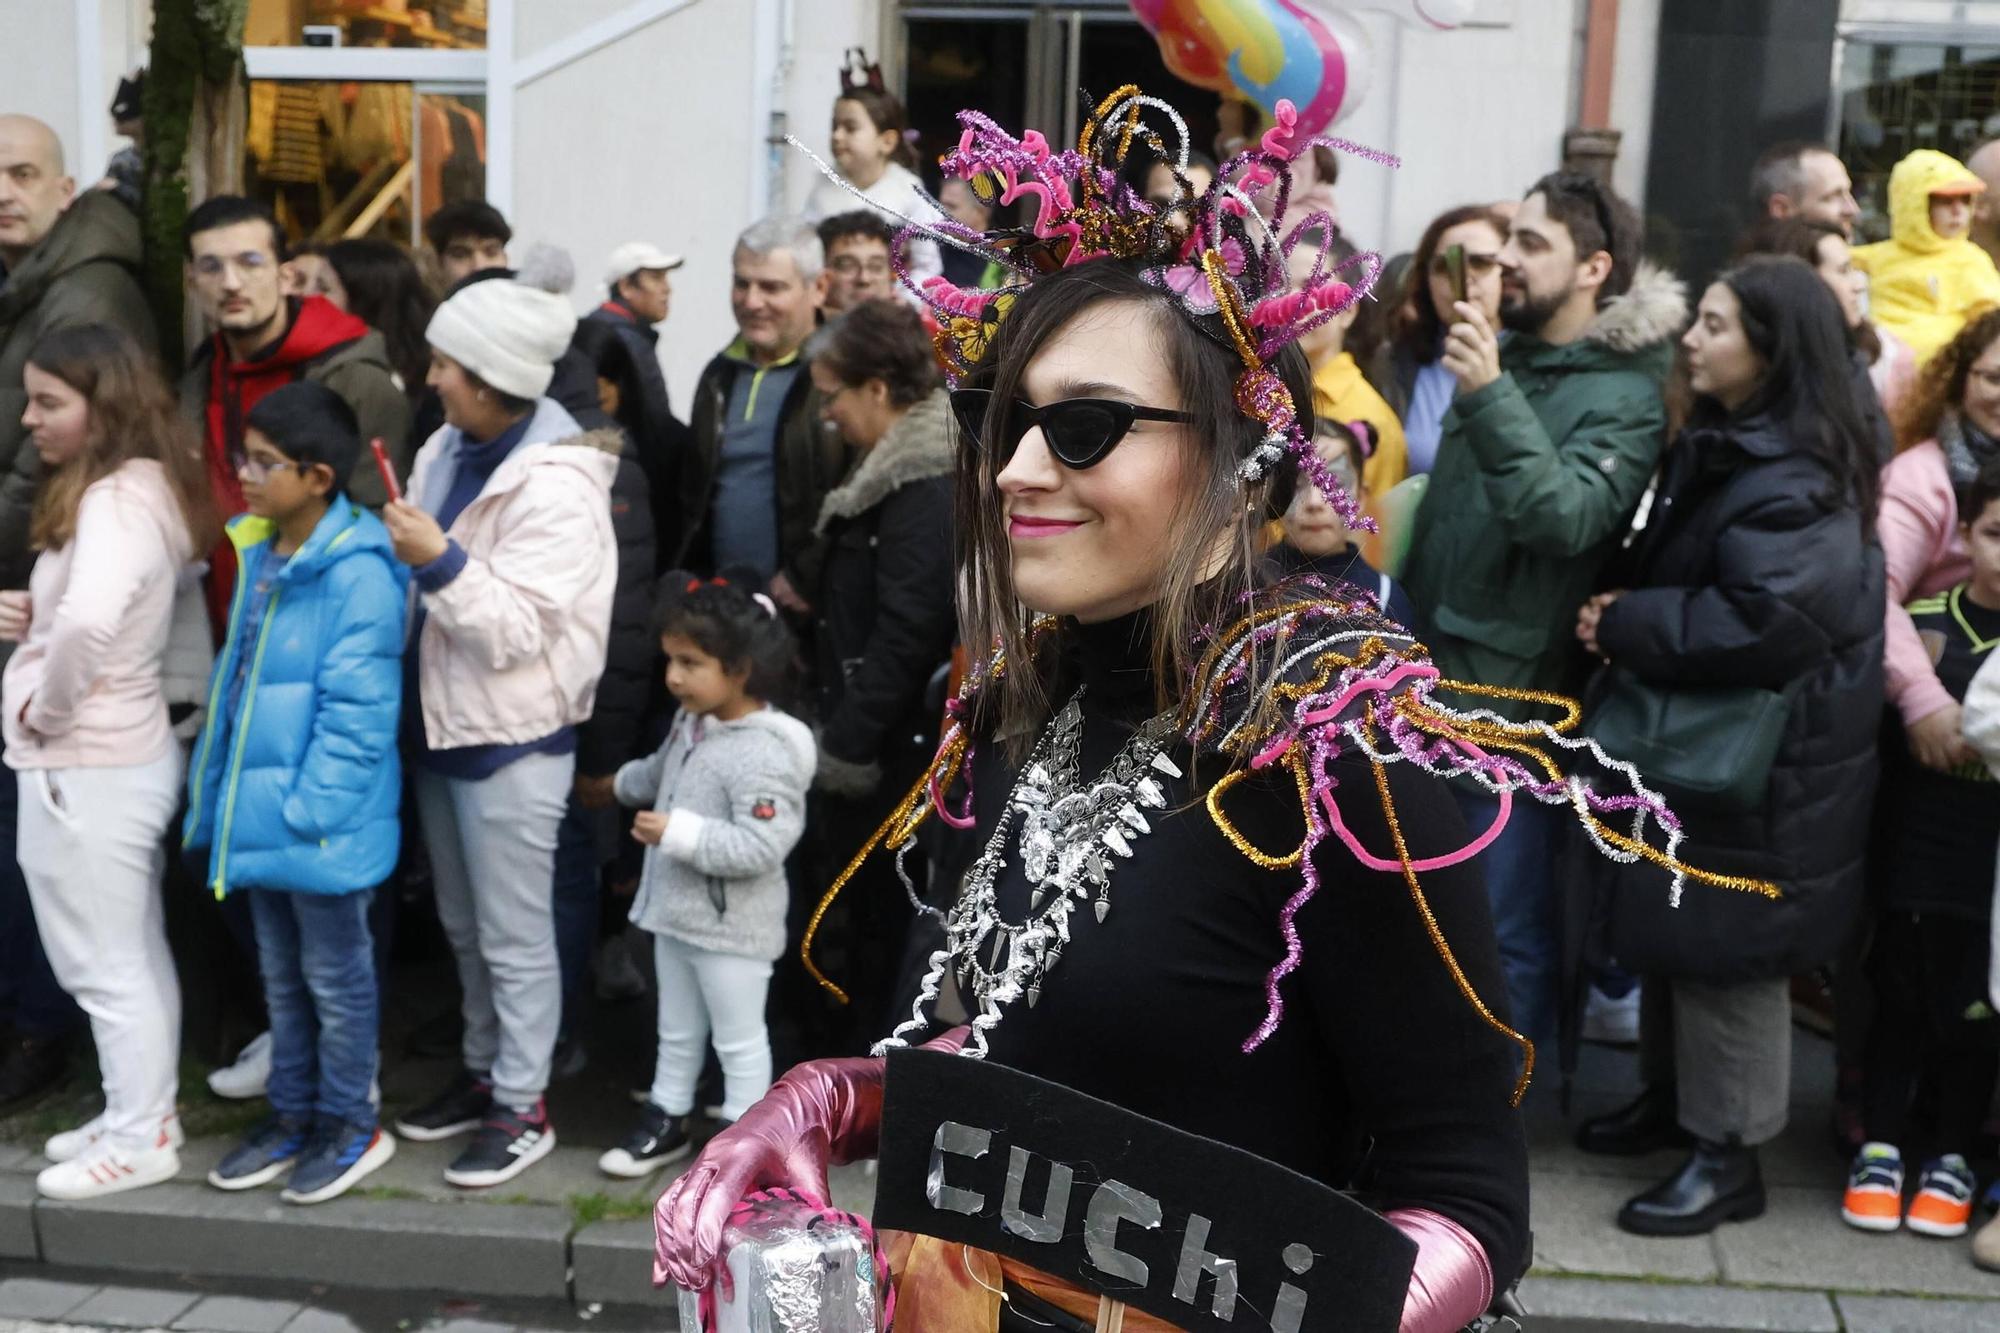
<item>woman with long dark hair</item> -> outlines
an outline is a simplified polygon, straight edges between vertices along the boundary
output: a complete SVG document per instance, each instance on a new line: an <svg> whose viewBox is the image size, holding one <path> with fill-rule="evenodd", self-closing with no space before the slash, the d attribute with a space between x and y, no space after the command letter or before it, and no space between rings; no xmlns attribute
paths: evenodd
<svg viewBox="0 0 2000 1333"><path fill-rule="evenodd" d="M332 244L322 254L338 278L339 294L329 293L330 298L383 335L390 362L404 392L414 403L424 395L430 353L424 334L435 305L410 252L393 243L369 238L350 238Z"/></svg>
<svg viewBox="0 0 2000 1333"><path fill-rule="evenodd" d="M1713 690L1765 692L1742 704L1777 709L1775 752L1760 796L1685 810L1689 859L1709 870L1776 885L1775 902L1753 893L1692 895L1671 911L1641 868L1609 874L1609 948L1621 966L1645 976L1640 1099L1582 1127L1583 1148L1618 1155L1692 1142L1692 1153L1670 1178L1626 1203L1618 1224L1641 1235L1692 1235L1762 1213L1765 1201L1756 1147L1783 1130L1790 1096L1790 978L1834 957L1860 906L1868 820L1877 774L1875 746L1882 698L1883 556L1875 535L1878 468L1848 365L1848 333L1836 301L1810 266L1795 258L1755 256L1710 286L1682 346L1696 407L1669 452L1650 522L1635 546L1626 587L1594 596L1581 610L1577 632L1584 645L1647 688L1714 700Z"/></svg>
<svg viewBox="0 0 2000 1333"><path fill-rule="evenodd" d="M1179 160L1141 114L1155 105L1127 87L1101 104L1073 154L1051 155L972 118L947 173L1018 172L1021 190L1080 200L1081 238L1048 220L1049 270L987 242L1011 279L1001 292L930 289L960 381L952 402L962 436L954 540L964 639L982 658L929 773L901 802L879 837L904 852L930 810L968 832L974 848L913 1009L878 1053L969 1019L931 1044L1028 1073L1352 1191L1416 1244L1402 1327L1412 1333L1458 1330L1527 1262L1525 1146L1509 1097L1521 1089L1523 1046L1506 1021L1500 965L1470 835L1441 773L1564 804L1568 792L1483 751L1472 734L1558 749L1552 730L1455 714L1431 692L1436 668L1368 599L1315 580L1272 584L1257 536L1298 484L1318 484L1347 516L1355 507L1311 448L1310 382L1297 337L1357 298L1323 263L1288 266L1287 246L1218 191L1187 209L1190 230L1140 199L1099 193L1133 145ZM708 1286L727 1214L752 1191L785 1184L824 1202L824 1164L874 1152L885 1076L881 1058L800 1065L710 1147L658 1207L663 1271L688 1287ZM1123 1307L1131 1283L1089 1290L1014 1259L906 1233L888 1245L902 1321L921 1329L1088 1328L1093 1313L1150 1333L1174 1321ZM1223 165L1221 178L1256 198L1303 148L1283 120L1258 151Z"/></svg>
<svg viewBox="0 0 2000 1333"><path fill-rule="evenodd" d="M162 682L177 585L196 552L209 550L220 528L200 449L148 355L117 329L88 325L49 334L31 351L25 370L25 425L48 473L34 511L29 540L39 553L27 594L9 593L0 612L0 636L19 641L0 684L6 763L19 773L18 856L52 972L89 1017L103 1079L106 1110L88 1123L50 1138L37 1187L45 1197L76 1200L157 1183L176 1176L182 1132L175 1112L181 995L166 940L161 895L164 837L180 795L184 759L172 736Z"/></svg>

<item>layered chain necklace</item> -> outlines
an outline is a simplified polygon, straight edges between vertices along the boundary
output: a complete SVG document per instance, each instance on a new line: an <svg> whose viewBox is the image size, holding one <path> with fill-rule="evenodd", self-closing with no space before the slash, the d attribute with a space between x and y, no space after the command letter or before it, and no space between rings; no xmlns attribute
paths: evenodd
<svg viewBox="0 0 2000 1333"><path fill-rule="evenodd" d="M1132 842L1152 829L1143 811L1164 809L1168 801L1160 779L1180 778L1182 770L1164 753L1174 734L1174 713L1163 713L1141 725L1095 780L1085 785L1080 774L1083 688L1078 689L1056 715L1036 744L980 856L967 872L964 890L945 920L946 946L933 955L918 1009L937 994L946 967L955 961L962 994L978 1004L966 1055L984 1056L987 1031L999 1022L1001 1007L1025 995L1031 1007L1038 1001L1044 977L1058 962L1070 936L1069 914L1082 902L1091 902L1097 922L1110 913L1109 882L1117 863L1132 856ZM1031 890L1028 917L1017 925L1001 917L996 887L1017 822L1019 856ZM915 1018L885 1044L900 1045L906 1033L923 1025Z"/></svg>

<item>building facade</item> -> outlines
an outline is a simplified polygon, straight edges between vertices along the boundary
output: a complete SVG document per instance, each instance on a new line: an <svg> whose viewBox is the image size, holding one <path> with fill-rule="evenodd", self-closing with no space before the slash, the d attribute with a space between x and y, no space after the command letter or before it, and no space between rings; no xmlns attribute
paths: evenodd
<svg viewBox="0 0 2000 1333"><path fill-rule="evenodd" d="M729 239L754 216L800 204L813 180L811 164L781 145L785 132L822 146L845 50L861 46L880 59L889 85L906 96L926 153L951 137L953 111L974 104L1058 138L1074 132L1078 87L1097 93L1136 80L1182 103L1197 128L1213 124L1217 95L1175 84L1124 0L251 0L245 65L251 82L245 176L298 237L370 233L410 239L438 203L481 193L508 214L521 241L557 240L577 259L579 309L593 301L603 258L620 242L641 238L688 256L662 343L671 382L683 402L704 360L728 338ZM1645 193L1661 0L1478 0L1465 26L1440 32L1415 19L1409 0L1370 0L1352 7L1369 40L1366 97L1335 132L1401 155L1400 170L1349 159L1337 188L1343 229L1360 243L1392 253L1407 248L1434 213L1460 202L1513 197L1557 162L1585 94L1588 25L1610 15L1608 123L1624 134L1613 178L1632 197ZM62 137L80 181L94 179L117 143L105 109L120 75L145 61L149 0L0 0L0 103L48 119Z"/></svg>

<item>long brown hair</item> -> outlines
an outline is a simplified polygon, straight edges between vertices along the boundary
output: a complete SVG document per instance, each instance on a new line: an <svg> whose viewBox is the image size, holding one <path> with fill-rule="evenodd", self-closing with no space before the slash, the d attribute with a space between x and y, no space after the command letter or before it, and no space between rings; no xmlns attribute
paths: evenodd
<svg viewBox="0 0 2000 1333"><path fill-rule="evenodd" d="M38 551L59 548L73 539L83 492L131 460L148 459L160 462L196 552L208 551L219 535L220 525L197 435L178 410L162 377L151 360L128 335L107 325L94 324L60 330L44 336L30 352L27 364L59 380L84 398L88 409L87 440L82 450L47 476L37 499L30 526L30 542Z"/></svg>
<svg viewBox="0 0 2000 1333"><path fill-rule="evenodd" d="M1937 436L1946 413L1957 410L1962 402L1970 368L2000 336L2000 306L1989 306L1975 314L1952 340L1925 363L1914 386L1909 390L1894 417L1898 453Z"/></svg>
<svg viewBox="0 0 2000 1333"><path fill-rule="evenodd" d="M1426 228L1408 265L1390 317L1390 341L1420 365L1436 360L1444 328L1429 298L1428 273L1444 232L1469 222L1480 222L1492 227L1504 243L1508 233L1507 219L1491 205L1461 205L1439 215Z"/></svg>
<svg viewBox="0 0 2000 1333"><path fill-rule="evenodd" d="M1176 704L1204 647L1203 628L1263 581L1257 539L1265 519L1284 512L1296 480L1289 464L1254 486L1240 481L1237 468L1260 440L1263 428L1236 410L1233 385L1242 365L1215 316L1206 330L1179 309L1175 294L1146 282L1135 265L1107 258L1065 268L1034 283L1008 311L989 353L967 386L993 389L994 414L1020 395L1023 376L1041 348L1087 310L1110 301L1144 306L1154 318L1160 337L1145 346L1162 349L1181 392L1176 408L1196 418L1182 430L1191 478L1152 608L1150 653L1158 708ZM976 450L957 468L956 562L964 603L964 640L978 656L991 646L1001 650L1008 668L980 694L979 725L985 733L1002 738L1018 759L1051 709L1049 667L1064 638L1064 627L1031 643L1032 614L1014 592L1010 546L996 479L1005 462L992 451ZM1299 407L1302 426L1310 439L1312 391L1307 361L1294 345L1284 349L1276 368ZM1220 569L1213 563L1219 537L1227 539Z"/></svg>

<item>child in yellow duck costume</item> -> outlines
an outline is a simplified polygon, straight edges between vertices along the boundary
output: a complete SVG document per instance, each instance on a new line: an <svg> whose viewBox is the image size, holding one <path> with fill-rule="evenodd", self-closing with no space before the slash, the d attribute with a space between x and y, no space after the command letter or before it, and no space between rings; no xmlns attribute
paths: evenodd
<svg viewBox="0 0 2000 1333"><path fill-rule="evenodd" d="M1969 239L1970 198L1986 188L1981 180L1953 157L1931 149L1919 149L1906 156L1893 169L1888 183L1892 239L1854 249L1853 263L1869 275L1872 319L1910 344L1920 366L1957 334L1972 309L2000 301L2000 273L1989 256Z"/></svg>

